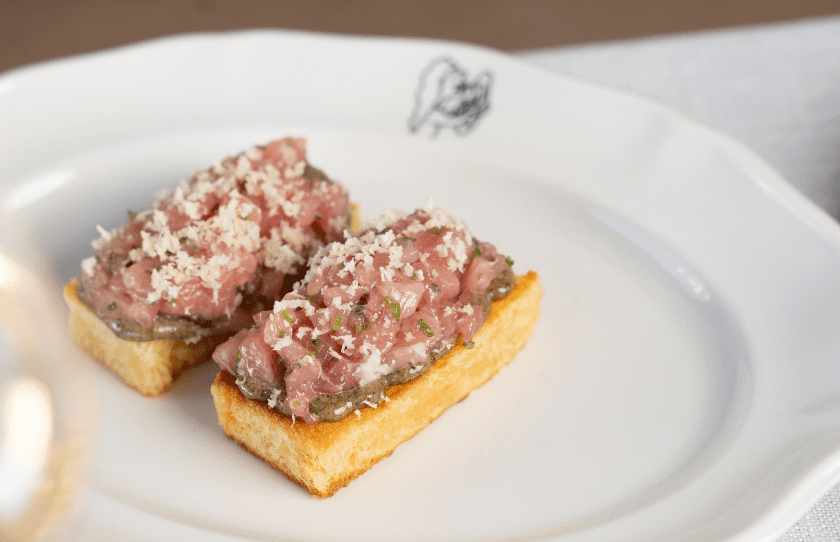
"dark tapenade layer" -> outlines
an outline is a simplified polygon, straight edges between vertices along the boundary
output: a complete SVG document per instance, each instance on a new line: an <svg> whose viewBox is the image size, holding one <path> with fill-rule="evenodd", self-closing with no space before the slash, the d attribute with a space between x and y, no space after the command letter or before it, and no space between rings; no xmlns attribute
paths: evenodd
<svg viewBox="0 0 840 542"><path fill-rule="evenodd" d="M406 365L363 386L334 393L320 394L309 402L309 411L323 421L337 421L361 408L374 407L385 399L387 389L393 385L411 381L425 373L431 366L454 346L455 338L442 343L438 349L432 352L420 363ZM496 275L489 287L475 296L476 303L482 306L485 320L489 317L492 302L503 298L515 288L514 272L508 267ZM245 397L262 401L272 400L273 407L286 415L291 416L290 412L284 407L285 391L283 380L277 388L260 387L244 378L237 378L237 384Z"/></svg>
<svg viewBox="0 0 840 542"><path fill-rule="evenodd" d="M174 315L164 314L159 316L150 324L141 324L116 318L110 318L98 315L100 320L118 337L125 340L137 342L144 342L154 340L181 339L187 342L196 342L211 334L210 329L212 324L203 326L194 319ZM82 272L77 278L77 296L89 309L94 310L90 291L92 286L92 279Z"/></svg>
<svg viewBox="0 0 840 542"><path fill-rule="evenodd" d="M170 314L159 314L151 324L142 324L104 315L97 315L102 322L118 337L124 340L135 342L144 342L158 340L180 339L190 344L207 337L218 335L230 335L243 328L254 324L251 315L270 308L275 299L254 294L260 288L251 288L252 292L242 291L243 300L232 316L223 315L216 318L192 318ZM77 295L80 301L94 311L90 293L92 279L82 272L77 278ZM293 284L303 277L303 272L284 279L285 286L280 295L290 291Z"/></svg>

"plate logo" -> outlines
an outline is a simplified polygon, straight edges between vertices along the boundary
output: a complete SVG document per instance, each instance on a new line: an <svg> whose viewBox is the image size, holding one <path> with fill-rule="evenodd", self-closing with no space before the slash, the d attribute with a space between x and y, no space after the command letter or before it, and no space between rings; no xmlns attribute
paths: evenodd
<svg viewBox="0 0 840 542"><path fill-rule="evenodd" d="M408 123L410 133L418 133L425 129L430 131L433 139L444 129L451 129L456 135L466 136L474 129L477 123L490 107L490 94L492 89L493 75L491 71L486 69L480 72L470 79L467 72L449 57L442 57L434 60L421 72L419 84L415 92L415 104Z"/></svg>

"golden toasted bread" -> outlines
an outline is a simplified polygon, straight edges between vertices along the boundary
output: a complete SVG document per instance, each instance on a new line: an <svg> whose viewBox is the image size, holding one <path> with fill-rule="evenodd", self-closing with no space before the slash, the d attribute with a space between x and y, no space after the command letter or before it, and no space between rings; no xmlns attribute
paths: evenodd
<svg viewBox="0 0 840 542"><path fill-rule="evenodd" d="M413 437L452 405L463 399L473 390L485 383L516 355L531 335L539 314L542 289L536 272L516 277L516 287L504 298L493 303L490 316L473 338L474 346L468 350L460 342L417 379L388 388L387 399L375 408L364 408L339 421L318 423L311 425L293 420L261 402L247 399L241 393L232 375L223 371L219 373L211 388L221 426L228 435L317 497L327 498L389 454L401 443Z"/></svg>
<svg viewBox="0 0 840 542"><path fill-rule="evenodd" d="M69 325L71 338L84 350L117 374L128 384L147 396L156 396L168 389L179 374L190 367L208 361L217 345L226 340L226 336L211 336L193 344L188 344L180 339L164 339L141 342L129 341L117 337L77 295L77 284L75 279L65 285L63 294L70 311Z"/></svg>

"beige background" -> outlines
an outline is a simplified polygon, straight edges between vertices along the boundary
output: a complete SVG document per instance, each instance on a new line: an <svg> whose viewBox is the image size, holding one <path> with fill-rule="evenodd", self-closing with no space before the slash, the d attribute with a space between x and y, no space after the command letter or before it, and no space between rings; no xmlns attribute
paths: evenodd
<svg viewBox="0 0 840 542"><path fill-rule="evenodd" d="M475 43L510 51L789 20L840 14L840 0L426 0L301 0L297 2L278 0L0 0L0 72L26 64L178 33L255 28L281 28L370 35L393 35L450 39Z"/></svg>

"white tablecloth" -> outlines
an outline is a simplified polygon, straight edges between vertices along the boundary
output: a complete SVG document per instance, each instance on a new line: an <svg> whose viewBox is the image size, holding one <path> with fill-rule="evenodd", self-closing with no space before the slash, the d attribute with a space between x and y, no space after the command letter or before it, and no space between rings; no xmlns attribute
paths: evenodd
<svg viewBox="0 0 840 542"><path fill-rule="evenodd" d="M617 88L654 99L682 110L702 121L743 141L793 185L834 217L840 220L840 16L782 24L525 52L518 53L521 58L559 73ZM826 495L777 542L840 542L840 489L839 485Z"/></svg>

